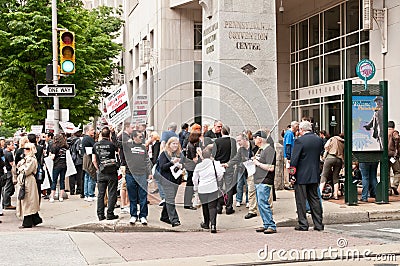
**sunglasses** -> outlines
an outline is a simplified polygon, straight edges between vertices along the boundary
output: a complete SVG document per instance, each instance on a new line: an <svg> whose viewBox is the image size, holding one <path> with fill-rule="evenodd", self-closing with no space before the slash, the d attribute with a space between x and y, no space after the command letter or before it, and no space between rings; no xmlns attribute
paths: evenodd
<svg viewBox="0 0 400 266"><path fill-rule="evenodd" d="M30 150L30 148L24 148L24 150Z"/></svg>

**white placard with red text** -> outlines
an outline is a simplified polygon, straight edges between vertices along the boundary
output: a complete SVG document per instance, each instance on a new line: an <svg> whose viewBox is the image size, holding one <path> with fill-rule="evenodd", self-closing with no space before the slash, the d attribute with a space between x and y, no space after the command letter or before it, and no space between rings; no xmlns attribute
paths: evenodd
<svg viewBox="0 0 400 266"><path fill-rule="evenodd" d="M127 90L127 86L124 84L114 91L105 99L105 103L107 112L107 119L110 124L115 127L126 119L130 117L131 113L130 112L129 99Z"/></svg>

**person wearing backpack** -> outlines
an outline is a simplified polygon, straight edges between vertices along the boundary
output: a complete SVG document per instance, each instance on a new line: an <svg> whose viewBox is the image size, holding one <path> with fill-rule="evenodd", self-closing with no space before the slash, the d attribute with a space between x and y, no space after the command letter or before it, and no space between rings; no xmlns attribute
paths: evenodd
<svg viewBox="0 0 400 266"><path fill-rule="evenodd" d="M76 174L69 177L70 193L70 195L79 194L81 198L84 198L84 193L82 183L83 185L83 173L82 175L83 156L81 150L82 145L81 130L75 132L71 138L70 141L70 150L71 156L75 166L77 172Z"/></svg>
<svg viewBox="0 0 400 266"><path fill-rule="evenodd" d="M110 129L106 127L102 129L101 134L102 139L98 142L94 144L93 149L92 160L97 172L98 193L97 202L97 216L100 221L105 219L110 220L118 219L120 217L114 214L114 210L117 199L118 175L119 162L118 164L116 153L118 149L110 140ZM107 217L104 213L105 208L104 199L106 192L106 188L108 192Z"/></svg>

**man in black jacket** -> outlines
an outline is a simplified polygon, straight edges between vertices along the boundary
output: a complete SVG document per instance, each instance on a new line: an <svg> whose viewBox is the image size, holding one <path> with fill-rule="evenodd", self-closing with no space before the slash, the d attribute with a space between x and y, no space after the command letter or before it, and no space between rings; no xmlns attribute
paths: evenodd
<svg viewBox="0 0 400 266"><path fill-rule="evenodd" d="M118 166L116 154L117 148L110 140L110 130L108 127L104 127L101 132L102 140L94 144L92 157L93 163L97 171L98 192L97 205L97 214L100 221L105 219L110 220L119 218L119 216L114 214L114 208L117 201L118 171ZM104 212L105 207L104 204L104 199L107 187L108 191L107 217L105 217Z"/></svg>
<svg viewBox="0 0 400 266"><path fill-rule="evenodd" d="M300 135L302 136L295 140L295 144L292 153L290 164L290 171L294 178L291 181L295 189L295 197L299 224L294 230L307 231L309 226L306 216L306 199L309 202L314 226L314 230L320 231L324 230L324 226L322 222L322 206L318 194L320 178L320 154L323 148L323 142L316 134L312 133L312 126L310 122L306 121L300 123Z"/></svg>
<svg viewBox="0 0 400 266"><path fill-rule="evenodd" d="M229 136L230 130L228 126L223 126L222 131L222 137L215 140L213 147L212 154L214 159L222 164L226 163L230 160L235 156L237 152L236 143L235 139L234 139ZM235 194L234 190L236 186L236 178L234 178L234 170L233 166L229 166L231 167L227 167L223 178L227 195L228 197L226 204L226 214L229 215L234 213L235 211L233 208L233 195ZM222 212L223 198L221 197L218 201L217 211L220 215Z"/></svg>

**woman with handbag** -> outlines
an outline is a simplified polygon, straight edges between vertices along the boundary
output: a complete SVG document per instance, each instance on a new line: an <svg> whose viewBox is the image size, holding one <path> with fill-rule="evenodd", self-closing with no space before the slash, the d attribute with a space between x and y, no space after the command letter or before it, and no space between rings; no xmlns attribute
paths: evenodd
<svg viewBox="0 0 400 266"><path fill-rule="evenodd" d="M52 174L53 179L52 180L51 189L51 193L49 202L54 204L54 199L58 178L60 176L60 184L59 201L62 202L65 188L65 177L67 169L66 157L66 153L68 148L65 137L61 134L57 134L54 139L54 142L51 148L51 155L50 155L54 162Z"/></svg>
<svg viewBox="0 0 400 266"><path fill-rule="evenodd" d="M223 175L225 170L218 161L213 161L211 158L212 149L212 145L206 147L202 152L202 157L203 161L195 166L193 176L194 190L198 192L200 200L202 204L203 215L204 221L200 224L201 228L205 229L209 229L211 223L211 233L217 233L216 226L217 209L217 205L218 199L222 191L219 187L218 182L222 181Z"/></svg>
<svg viewBox="0 0 400 266"><path fill-rule="evenodd" d="M159 159L159 165L160 173L162 177L160 181L165 193L165 201L161 215L160 220L164 222L169 223L174 227L181 225L177 211L176 212L175 199L178 188L182 181L182 177L177 175L182 168L181 160L183 160L178 137L171 137L167 142L165 146L165 150L160 154ZM171 172L174 171L174 174Z"/></svg>
<svg viewBox="0 0 400 266"><path fill-rule="evenodd" d="M24 144L24 158L18 163L17 168L18 174L17 179L17 183L19 188L18 192L17 213L17 217L22 218L23 216L23 222L21 228L30 228L39 224L42 223L42 219L37 212L40 210L39 195L37 189L36 179L35 176L37 169L37 161L35 156L36 150L35 144L30 143Z"/></svg>
<svg viewBox="0 0 400 266"><path fill-rule="evenodd" d="M186 158L190 160L197 160L198 156L197 149L202 149L201 134L200 129L202 128L197 124L192 125L192 130L189 136L188 141L186 154ZM196 207L192 206L192 198L194 193L193 186L193 172L195 168L196 164L194 163L188 163L185 167L187 174L187 179L184 196L184 208L187 209L196 210Z"/></svg>

